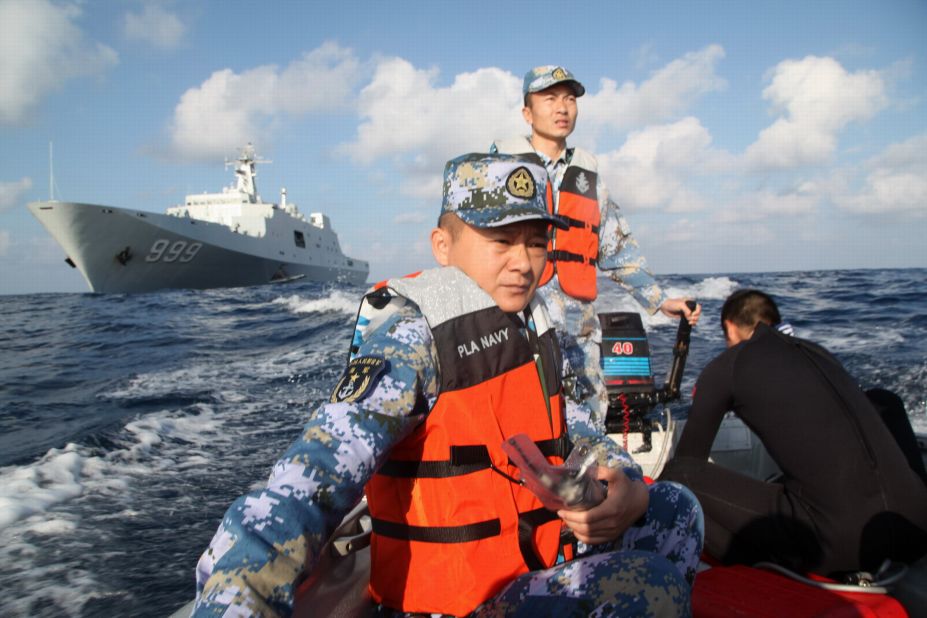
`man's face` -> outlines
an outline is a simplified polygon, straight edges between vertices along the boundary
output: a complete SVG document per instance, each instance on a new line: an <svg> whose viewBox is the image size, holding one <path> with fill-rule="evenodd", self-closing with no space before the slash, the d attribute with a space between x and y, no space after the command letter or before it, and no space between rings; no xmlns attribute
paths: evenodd
<svg viewBox="0 0 927 618"><path fill-rule="evenodd" d="M506 312L517 312L523 310L533 297L546 262L549 223L542 221L528 221L494 228L477 228L459 221L455 234L445 228L436 228L432 235L433 249L437 262L443 266L455 266L465 273L490 295L499 307Z"/></svg>
<svg viewBox="0 0 927 618"><path fill-rule="evenodd" d="M565 84L558 84L536 93L527 94L527 106L523 108L523 116L531 127L534 134L547 139L556 140L564 139L571 134L575 126L578 111L576 97L572 88Z"/></svg>

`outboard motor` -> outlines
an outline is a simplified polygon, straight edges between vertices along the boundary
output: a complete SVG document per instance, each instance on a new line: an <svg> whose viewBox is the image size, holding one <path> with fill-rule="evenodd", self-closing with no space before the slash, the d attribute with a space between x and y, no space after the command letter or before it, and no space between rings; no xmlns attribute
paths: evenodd
<svg viewBox="0 0 927 618"><path fill-rule="evenodd" d="M666 382L660 389L655 384L651 364L649 343L639 314L628 312L598 314L602 328L601 362L608 394L608 408L606 416L606 428L609 433L619 433L625 435L634 432L643 433L643 444L635 452L649 452L652 448L651 434L657 421L647 416L656 406L679 398L681 383L689 347L691 327L685 318L681 318L678 327L673 360ZM687 306L694 311L696 305L695 301L687 301Z"/></svg>

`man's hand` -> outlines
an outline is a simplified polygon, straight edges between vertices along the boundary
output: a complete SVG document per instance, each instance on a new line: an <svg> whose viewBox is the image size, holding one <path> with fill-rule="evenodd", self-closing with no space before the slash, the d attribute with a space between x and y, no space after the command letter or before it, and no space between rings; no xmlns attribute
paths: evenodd
<svg viewBox="0 0 927 618"><path fill-rule="evenodd" d="M633 524L645 514L649 503L649 494L643 482L632 482L622 470L598 467L597 478L608 482L607 496L602 503L586 511L559 510L557 514L572 531L578 540L589 545L604 543L616 540Z"/></svg>
<svg viewBox="0 0 927 618"><path fill-rule="evenodd" d="M700 304L697 304L695 310L690 310L686 305L686 301L691 300L686 298L675 298L671 299L666 299L658 309L665 315L672 318L685 317L691 326L695 326L700 318L702 308Z"/></svg>

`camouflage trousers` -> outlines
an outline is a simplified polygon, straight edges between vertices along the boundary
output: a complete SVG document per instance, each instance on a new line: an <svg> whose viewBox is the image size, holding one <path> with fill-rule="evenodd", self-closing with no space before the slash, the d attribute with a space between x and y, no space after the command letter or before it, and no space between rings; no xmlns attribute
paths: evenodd
<svg viewBox="0 0 927 618"><path fill-rule="evenodd" d="M542 571L531 572L517 578L495 597L484 603L470 615L474 618L528 616L691 616L690 594L703 544L704 522L696 497L687 489L675 483L659 482L650 486L650 502L643 524L631 527L617 542L589 547L575 559Z"/></svg>
<svg viewBox="0 0 927 618"><path fill-rule="evenodd" d="M650 502L643 523L632 527L618 540L612 543L580 548L582 552L578 557L545 570L529 572L515 579L498 594L478 607L468 618L624 616L685 617L691 615L690 594L703 544L704 526L702 512L694 495L683 486L669 482L659 482L649 486ZM379 616L403 616L381 608Z"/></svg>

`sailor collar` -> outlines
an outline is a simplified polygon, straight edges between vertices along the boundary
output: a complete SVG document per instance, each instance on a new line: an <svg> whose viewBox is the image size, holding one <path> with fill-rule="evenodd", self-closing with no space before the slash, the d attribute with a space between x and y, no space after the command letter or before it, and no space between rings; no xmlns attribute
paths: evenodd
<svg viewBox="0 0 927 618"><path fill-rule="evenodd" d="M559 164L569 165L573 157L575 148L567 147L562 151L561 156L555 160L549 157L544 153L537 151L536 152L542 160L546 168L556 167Z"/></svg>

